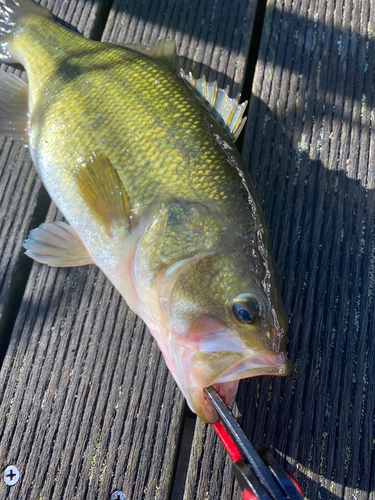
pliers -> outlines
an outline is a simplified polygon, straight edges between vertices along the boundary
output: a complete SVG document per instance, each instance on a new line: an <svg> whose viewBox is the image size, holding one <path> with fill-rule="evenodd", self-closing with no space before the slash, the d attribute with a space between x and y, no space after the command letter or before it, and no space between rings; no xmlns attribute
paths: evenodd
<svg viewBox="0 0 375 500"><path fill-rule="evenodd" d="M292 475L282 467L266 448L262 446L255 448L251 443L233 415L229 409L212 386L204 389L205 395L217 411L220 421L212 425L232 460L233 471L242 491L242 500L303 500L304 496L300 486Z"/></svg>

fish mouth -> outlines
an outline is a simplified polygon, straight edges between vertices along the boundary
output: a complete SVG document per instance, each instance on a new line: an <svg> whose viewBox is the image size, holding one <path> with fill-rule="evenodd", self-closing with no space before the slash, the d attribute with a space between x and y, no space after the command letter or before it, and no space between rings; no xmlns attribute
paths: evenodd
<svg viewBox="0 0 375 500"><path fill-rule="evenodd" d="M235 399L237 392L239 380L256 376L263 375L285 376L289 374L291 370L291 364L284 353L275 354L261 353L254 353L248 356L238 353L219 352L213 353L201 352L194 355L191 360L191 365L192 369L191 374L194 383L189 388L189 402L199 417L207 423L216 423L219 419L218 415L211 403L206 399L203 388L212 385L223 400L227 406L231 406ZM233 360L235 354L241 357L234 362L229 362L226 367L214 376L214 371L215 359L226 357L228 361Z"/></svg>
<svg viewBox="0 0 375 500"><path fill-rule="evenodd" d="M207 398L202 387L199 393L194 394L195 398L199 405L199 411L196 410L198 417L205 422L212 424L219 421L219 416L216 410L211 403ZM231 406L234 402L237 392L239 383L239 379L234 381L213 384L213 387L218 394L222 399L227 406ZM191 396L193 391L190 391Z"/></svg>
<svg viewBox="0 0 375 500"><path fill-rule="evenodd" d="M222 383L260 375L269 375L284 376L290 373L291 367L290 363L285 354L282 352L278 354L264 353L252 353L247 355L241 352L225 351L217 351L215 352L199 352L193 355L190 362L191 372L192 378L196 384L204 387L218 383Z"/></svg>

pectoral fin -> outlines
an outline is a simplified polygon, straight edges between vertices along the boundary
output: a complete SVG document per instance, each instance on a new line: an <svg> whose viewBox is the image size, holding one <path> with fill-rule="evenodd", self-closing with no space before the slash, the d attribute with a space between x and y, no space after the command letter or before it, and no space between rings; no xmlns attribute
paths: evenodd
<svg viewBox="0 0 375 500"><path fill-rule="evenodd" d="M31 231L28 239L25 241L24 246L27 250L26 255L41 263L46 264L52 267L69 267L80 266L93 263L93 262L87 250L79 237L72 227L63 222L56 222L52 223L44 223L38 228Z"/></svg>
<svg viewBox="0 0 375 500"><path fill-rule="evenodd" d="M28 85L21 79L13 75L0 70L0 134L28 143Z"/></svg>
<svg viewBox="0 0 375 500"><path fill-rule="evenodd" d="M111 230L125 226L129 231L131 226L131 211L129 199L118 173L110 161L104 154L97 152L86 156L77 165L75 171L75 178L80 192L85 202L91 210L96 219L103 225L107 233L111 235Z"/></svg>

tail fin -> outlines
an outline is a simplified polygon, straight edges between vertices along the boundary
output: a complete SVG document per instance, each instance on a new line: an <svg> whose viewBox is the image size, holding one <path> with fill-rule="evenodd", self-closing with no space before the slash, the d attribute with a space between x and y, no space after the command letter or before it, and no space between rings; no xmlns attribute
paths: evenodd
<svg viewBox="0 0 375 500"><path fill-rule="evenodd" d="M14 75L0 70L0 134L28 143L28 124L29 120L28 111L28 85L22 80Z"/></svg>
<svg viewBox="0 0 375 500"><path fill-rule="evenodd" d="M17 25L22 17L31 14L49 18L53 18L52 14L46 9L33 2L32 0L0 0L0 62L5 62L9 63L14 62L19 62L12 56L9 44L17 29Z"/></svg>

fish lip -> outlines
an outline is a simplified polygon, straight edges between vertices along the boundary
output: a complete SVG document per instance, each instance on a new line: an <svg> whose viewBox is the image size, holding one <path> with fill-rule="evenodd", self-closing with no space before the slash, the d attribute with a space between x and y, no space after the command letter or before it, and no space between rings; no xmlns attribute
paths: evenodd
<svg viewBox="0 0 375 500"><path fill-rule="evenodd" d="M282 352L278 354L259 353L245 357L223 372L219 376L213 383L221 383L248 378L260 375L277 376L286 376L291 372L292 366L286 355ZM255 366L249 367L249 362Z"/></svg>
<svg viewBox="0 0 375 500"><path fill-rule="evenodd" d="M247 347L237 333L227 328L211 329L201 338L198 332L192 332L193 336L182 335L178 337L172 336L167 352L162 351L166 360L191 409L204 421L211 424L218 420L218 415L212 405L204 398L204 387L213 385L224 398L226 403L229 407L234 401L237 391L239 380L260 375L288 375L291 366L284 351L278 353L260 351ZM221 370L214 373L211 379L209 372L202 371L202 377L194 375L194 370L191 363L194 356L198 354L203 355L201 359L203 367L205 363L204 355L209 355L222 352L238 354L226 366L225 362ZM197 374L200 370L199 365L196 365ZM226 341L223 343L223 334ZM169 333L174 329L168 329Z"/></svg>
<svg viewBox="0 0 375 500"><path fill-rule="evenodd" d="M291 372L291 365L284 352L277 353L260 352L247 348L249 349L237 350L232 349L224 350L201 350L190 358L190 379L198 386L206 386L218 383L223 383L261 375L267 375L284 376ZM215 360L226 359L226 362L220 365ZM217 368L215 370L215 363Z"/></svg>
<svg viewBox="0 0 375 500"><path fill-rule="evenodd" d="M283 376L289 374L292 366L285 353L282 352L276 355L274 354L256 353L245 357L241 360L230 367L218 376L215 380L210 383L224 401L227 406L231 406L235 399L237 392L239 382L241 379L248 378L260 375L274 375ZM189 397L188 400L193 409L202 420L211 424L218 421L219 417L215 409L205 396L203 385L195 385L188 388ZM249 360L253 360L255 366L248 369ZM241 371L241 365L245 366Z"/></svg>
<svg viewBox="0 0 375 500"><path fill-rule="evenodd" d="M189 398L187 398L190 406L193 400L196 404L192 405L198 417L206 423L213 424L219 421L220 417L210 401L206 397L203 386L197 386L193 387L189 387ZM234 402L238 388L239 380L238 380L227 383L213 384L214 388L227 406L231 406Z"/></svg>

